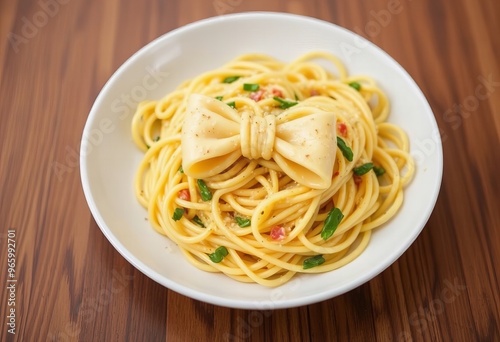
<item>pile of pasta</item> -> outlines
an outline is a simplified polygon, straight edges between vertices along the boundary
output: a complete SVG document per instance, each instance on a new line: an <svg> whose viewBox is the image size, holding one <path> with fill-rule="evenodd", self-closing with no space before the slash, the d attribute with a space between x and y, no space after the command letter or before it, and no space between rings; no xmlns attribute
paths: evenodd
<svg viewBox="0 0 500 342"><path fill-rule="evenodd" d="M156 230L176 243L189 262L206 272L220 272L238 281L253 282L272 287L284 284L297 274L327 272L346 265L362 253L369 243L372 232L396 215L403 201L405 187L413 177L414 163L409 153L409 138L401 128L387 121L390 111L388 97L372 78L365 76L351 76L337 57L326 52L312 51L290 62L284 62L264 54L248 54L240 56L215 69L188 80L159 100L140 102L132 121L132 135L136 144L145 153L134 180L135 193L139 202L148 210L149 221Z"/></svg>

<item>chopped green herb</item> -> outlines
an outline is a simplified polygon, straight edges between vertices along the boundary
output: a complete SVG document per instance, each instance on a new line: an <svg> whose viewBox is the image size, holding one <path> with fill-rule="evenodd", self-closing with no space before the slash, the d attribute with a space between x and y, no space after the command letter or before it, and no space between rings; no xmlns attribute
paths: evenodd
<svg viewBox="0 0 500 342"><path fill-rule="evenodd" d="M259 84L244 83L243 85L243 89L246 91L255 91L259 90Z"/></svg>
<svg viewBox="0 0 500 342"><path fill-rule="evenodd" d="M231 83L239 79L242 76L228 76L230 77L226 77L223 81L223 83Z"/></svg>
<svg viewBox="0 0 500 342"><path fill-rule="evenodd" d="M360 91L361 87L361 84L357 82L350 82L348 85L355 89L355 90Z"/></svg>
<svg viewBox="0 0 500 342"><path fill-rule="evenodd" d="M303 269L309 269L320 265L324 263L325 261L325 260L322 255L317 255L312 257L311 257L304 260L303 263Z"/></svg>
<svg viewBox="0 0 500 342"><path fill-rule="evenodd" d="M237 108L236 107L235 101L230 102L226 103L227 105L233 108Z"/></svg>
<svg viewBox="0 0 500 342"><path fill-rule="evenodd" d="M343 155L348 161L352 161L353 159L353 153L350 147L348 147L343 139L337 136L337 145L338 147L341 151Z"/></svg>
<svg viewBox="0 0 500 342"><path fill-rule="evenodd" d="M153 141L154 142L156 142L160 140L160 136L158 136L154 138Z"/></svg>
<svg viewBox="0 0 500 342"><path fill-rule="evenodd" d="M181 219L184 213L184 209L180 208L176 208L174 211L172 218L175 221L177 221Z"/></svg>
<svg viewBox="0 0 500 342"><path fill-rule="evenodd" d="M199 179L198 178L197 182L200 192L201 197L203 201L208 201L212 199L212 194L210 190L203 180Z"/></svg>
<svg viewBox="0 0 500 342"><path fill-rule="evenodd" d="M251 220L236 216L235 219L238 225L243 228L251 225Z"/></svg>
<svg viewBox="0 0 500 342"><path fill-rule="evenodd" d="M217 96L214 98L220 101L222 101L223 97L224 96Z"/></svg>
<svg viewBox="0 0 500 342"><path fill-rule="evenodd" d="M201 219L196 215L193 218L193 222L200 226L200 227L204 228L206 227Z"/></svg>
<svg viewBox="0 0 500 342"><path fill-rule="evenodd" d="M353 171L355 175L360 176L364 175L372 169L373 169L373 163L369 162L370 163L361 164L363 165L354 168Z"/></svg>
<svg viewBox="0 0 500 342"><path fill-rule="evenodd" d="M181 165L178 170L182 175L184 172L182 165Z"/></svg>
<svg viewBox="0 0 500 342"><path fill-rule="evenodd" d="M385 173L385 169L381 167L375 166L373 166L373 170L377 176L381 176Z"/></svg>
<svg viewBox="0 0 500 342"><path fill-rule="evenodd" d="M298 104L298 102L294 102L286 100L282 98L275 96L274 95L273 99L278 102L280 103L280 108L282 109L286 109Z"/></svg>
<svg viewBox="0 0 500 342"><path fill-rule="evenodd" d="M338 208L333 208L328 214L326 219L321 233L321 237L325 240L326 240L332 236L340 223L344 216L340 209Z"/></svg>
<svg viewBox="0 0 500 342"><path fill-rule="evenodd" d="M209 254L209 258L210 258L212 262L216 263L220 263L224 258L224 257L228 255L228 251L226 247L222 246L221 246L217 248L214 253Z"/></svg>
<svg viewBox="0 0 500 342"><path fill-rule="evenodd" d="M148 150L151 146L147 144L146 145L146 146Z"/></svg>

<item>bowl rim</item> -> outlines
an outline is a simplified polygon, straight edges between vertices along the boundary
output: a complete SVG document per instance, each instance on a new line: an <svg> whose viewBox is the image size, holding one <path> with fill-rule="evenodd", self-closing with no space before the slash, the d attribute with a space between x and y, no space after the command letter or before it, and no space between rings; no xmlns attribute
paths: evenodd
<svg viewBox="0 0 500 342"><path fill-rule="evenodd" d="M124 61L112 74L99 92L90 110L83 132L80 149L80 171L82 188L89 208L98 226L107 239L122 256L138 270L154 281L176 292L194 299L220 306L243 309L255 309L255 305L247 300L238 300L228 299L200 292L194 289L187 288L170 279L159 274L134 255L132 255L113 233L112 229L106 225L105 221L93 198L89 177L87 155L83 153L85 132L89 130L98 115L100 105L104 100L107 92L117 79L128 67L154 47L162 42L187 31L200 29L207 25L217 25L228 20L266 18L272 19L276 18L298 20L315 25L319 24L354 35L365 41L365 38L350 30L328 21L308 16L288 13L265 11L249 11L245 12L227 14L201 19L176 28L161 35L140 48ZM425 214L418 227L412 230L412 235L407 241L392 252L386 263L371 272L365 273L356 278L355 285L352 281L344 286L336 287L335 291L325 291L317 295L305 296L274 302L272 309L291 308L320 302L343 294L364 284L381 273L399 259L402 254L406 251L420 234L432 213L438 198L442 182L443 164L442 140L437 139L436 144L437 171L432 195L424 212ZM394 66L407 77L417 94L423 99L423 103L431 114L434 114L425 96L415 81L403 67L385 51L370 41L366 40L367 44L390 59ZM437 123L434 116L432 124L437 128Z"/></svg>

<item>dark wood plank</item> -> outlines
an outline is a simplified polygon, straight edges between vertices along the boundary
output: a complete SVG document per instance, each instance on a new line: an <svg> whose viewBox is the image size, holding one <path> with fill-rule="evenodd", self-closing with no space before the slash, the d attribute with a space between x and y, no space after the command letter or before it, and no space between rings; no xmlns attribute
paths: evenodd
<svg viewBox="0 0 500 342"><path fill-rule="evenodd" d="M500 257L500 185L497 174L500 158L500 81L499 1L460 0L452 2L443 0L309 1L219 0L162 1L150 0L141 2L57 0L35 1L0 1L0 251L0 283L4 288L0 301L0 313L4 318L0 340L97 341L143 340L152 341L184 341L205 340L228 341L315 341L319 340L382 341L500 341L500 288L498 261ZM346 27L383 48L411 74L429 100L439 126L444 150L444 178L437 205L421 235L399 260L371 281L339 297L304 307L271 311L239 310L219 307L193 300L164 288L132 267L108 242L92 218L81 190L78 159L81 133L94 99L111 74L138 49L163 34L188 23L213 16L255 10L280 11L308 15ZM16 248L16 336L8 333L7 245L8 230L15 230Z"/></svg>

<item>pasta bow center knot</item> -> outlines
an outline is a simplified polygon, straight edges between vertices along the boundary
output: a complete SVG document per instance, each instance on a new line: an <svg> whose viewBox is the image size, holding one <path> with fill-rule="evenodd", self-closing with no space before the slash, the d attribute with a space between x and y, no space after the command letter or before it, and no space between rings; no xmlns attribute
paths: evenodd
<svg viewBox="0 0 500 342"><path fill-rule="evenodd" d="M245 111L241 116L240 130L241 150L243 156L250 159L257 159L262 158L269 161L272 157L273 147L275 142L276 132L276 118L273 114L266 115L263 117L253 115Z"/></svg>

